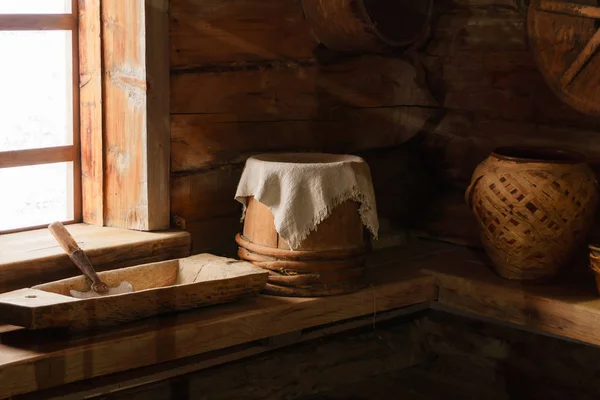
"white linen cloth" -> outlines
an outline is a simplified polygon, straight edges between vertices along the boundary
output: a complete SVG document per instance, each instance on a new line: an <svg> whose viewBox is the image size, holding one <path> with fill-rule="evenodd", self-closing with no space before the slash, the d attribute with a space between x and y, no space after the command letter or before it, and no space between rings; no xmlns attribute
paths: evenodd
<svg viewBox="0 0 600 400"><path fill-rule="evenodd" d="M377 240L379 225L375 197L369 165L359 156L317 153L281 153L279 154L264 154L251 157L247 160L234 198L244 205L242 219L244 219L247 203L247 197L252 196L260 202L269 207L274 216L275 227L278 233L288 244L292 250L296 249L310 233L318 228L318 224L328 217L336 206L348 200L352 200L360 203L359 212L363 223Z"/></svg>

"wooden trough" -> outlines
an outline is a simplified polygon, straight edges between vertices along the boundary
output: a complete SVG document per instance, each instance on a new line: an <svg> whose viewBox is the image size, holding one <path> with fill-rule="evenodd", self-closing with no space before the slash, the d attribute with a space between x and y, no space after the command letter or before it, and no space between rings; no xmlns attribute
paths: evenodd
<svg viewBox="0 0 600 400"><path fill-rule="evenodd" d="M100 278L112 287L122 281L126 281L132 284L134 292L86 299L78 299L70 296L70 290L90 291L90 281L83 276L66 279L6 293L0 295L0 322L32 329L57 328L67 328L73 330L84 330L114 325L160 314L235 301L241 298L259 293L267 283L268 273L250 263L206 254L199 254L191 257L141 265L99 273Z"/></svg>

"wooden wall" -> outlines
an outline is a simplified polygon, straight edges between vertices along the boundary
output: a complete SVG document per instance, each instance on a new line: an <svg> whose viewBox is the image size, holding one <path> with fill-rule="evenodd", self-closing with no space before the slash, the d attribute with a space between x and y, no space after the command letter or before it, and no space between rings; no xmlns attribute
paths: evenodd
<svg viewBox="0 0 600 400"><path fill-rule="evenodd" d="M461 196L475 166L497 145L518 143L552 145L579 150L595 158L600 152L600 141L595 141L600 122L583 116L561 103L551 92L535 66L527 42L524 0L436 0L430 36L405 51L386 56L341 57L318 47L306 23L298 0L172 0L170 11L172 220L193 234L194 251L208 250L218 252L233 249L233 236L239 228L240 206L232 199L245 158L259 152L288 150L350 152L365 156L371 166L381 215L405 226L414 226L414 219L427 221L420 227L423 234L465 243L477 243L473 222ZM415 213L429 203L434 205Z"/></svg>
<svg viewBox="0 0 600 400"><path fill-rule="evenodd" d="M426 223L423 229L427 235L443 238L462 244L479 245L474 220L464 202L464 193L476 165L484 159L494 147L506 145L533 145L559 147L585 153L596 168L600 154L600 121L581 114L563 103L553 94L535 65L529 46L526 29L526 0L470 0L438 1L438 14L433 37L419 57L425 64L430 87L441 108L439 123L431 130L423 133L418 139L422 150L421 156L427 170L443 192L424 216Z"/></svg>
<svg viewBox="0 0 600 400"><path fill-rule="evenodd" d="M436 113L436 104L429 94L417 84L417 72L405 56L389 57L370 56L339 59L318 47L304 18L299 0L266 1L258 0L172 0L170 12L171 70L171 122L172 214L174 222L193 233L194 251L209 250L222 253L222 244L229 243L233 246L233 236L239 228L240 206L232 199L245 159L252 154L271 151L322 151L359 153L375 149L393 149L421 130ZM372 157L380 167L380 180L390 179L392 172L385 166L397 157Z"/></svg>

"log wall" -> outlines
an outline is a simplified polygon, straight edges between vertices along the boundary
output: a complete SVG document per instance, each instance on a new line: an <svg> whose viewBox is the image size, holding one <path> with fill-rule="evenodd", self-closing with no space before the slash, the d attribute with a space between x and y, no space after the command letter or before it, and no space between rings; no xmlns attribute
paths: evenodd
<svg viewBox="0 0 600 400"><path fill-rule="evenodd" d="M288 150L350 152L365 156L372 168L381 216L412 228L415 219L427 221L419 227L422 234L470 244L477 243L474 225L461 197L473 169L495 146L507 144L532 144L555 145L580 151L596 159L600 151L600 141L596 141L600 122L581 115L559 101L542 79L529 50L525 26L526 8L523 0L437 0L428 38L395 55L343 57L318 47L297 0L264 1L260 0L172 0L170 10L171 114L171 207L173 223L192 232L195 252L207 250L220 253L234 249L233 236L239 229L240 206L232 199L246 157L260 152Z"/></svg>
<svg viewBox="0 0 600 400"><path fill-rule="evenodd" d="M405 54L393 57L372 56L343 58L320 48L313 37L297 0L271 2L254 0L172 0L170 9L171 87L171 208L173 222L193 233L194 252L209 250L218 254L234 248L233 236L239 229L240 206L233 198L244 161L249 155L271 151L320 151L362 153L375 149L394 149L423 129L437 115L437 105L431 95L418 84L418 73ZM382 156L373 152L371 159L380 166L377 180L386 182L396 173L387 166L398 157L389 151Z"/></svg>

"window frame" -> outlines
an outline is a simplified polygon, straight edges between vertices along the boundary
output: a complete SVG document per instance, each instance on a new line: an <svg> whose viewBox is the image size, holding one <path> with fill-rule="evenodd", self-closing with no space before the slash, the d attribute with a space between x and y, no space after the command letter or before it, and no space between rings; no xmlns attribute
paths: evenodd
<svg viewBox="0 0 600 400"><path fill-rule="evenodd" d="M0 14L0 31L71 31L71 38L72 102L71 112L72 118L72 144L68 145L8 151L0 151L0 168L19 167L64 162L72 162L72 174L69 178L68 188L73 191L66 197L74 218L62 222L66 224L82 222L82 178L80 148L81 135L80 126L79 67L79 34L78 19L79 0L71 0L71 13L57 14ZM5 230L0 230L0 235L43 228L48 225L37 225Z"/></svg>
<svg viewBox="0 0 600 400"><path fill-rule="evenodd" d="M170 230L170 102L169 0L72 0L72 14L20 15L41 29L75 29L77 33L73 38L74 51L78 51L78 65L74 65L73 70L75 81L73 99L77 117L75 123L78 135L74 135L74 165L80 172L75 188L80 195L75 214L78 218L64 223L82 222L86 224L142 231ZM45 225L21 230L45 229ZM133 98L134 106L122 103ZM8 20L17 14L4 14ZM0 235L11 232L3 231Z"/></svg>

